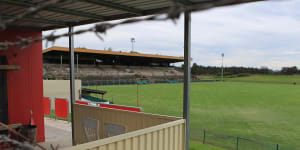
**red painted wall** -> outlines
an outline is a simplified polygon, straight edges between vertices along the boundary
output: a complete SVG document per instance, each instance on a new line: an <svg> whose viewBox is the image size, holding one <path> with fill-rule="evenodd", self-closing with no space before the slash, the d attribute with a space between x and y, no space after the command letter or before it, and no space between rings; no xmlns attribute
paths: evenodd
<svg viewBox="0 0 300 150"><path fill-rule="evenodd" d="M38 127L38 133L37 140L41 142L45 140L44 130L43 105L42 99L43 95L43 82L42 59L42 42L37 42L23 49L16 47L10 47L7 51L3 52L0 51L0 55L6 55L9 65L19 65L22 69L15 71L7 71L8 104L9 122L10 124L19 123L25 124L29 124L30 120L30 110L32 110L35 123ZM18 37L27 37L36 38L42 36L42 31L17 30L13 30L9 29L0 33L0 41L16 41Z"/></svg>

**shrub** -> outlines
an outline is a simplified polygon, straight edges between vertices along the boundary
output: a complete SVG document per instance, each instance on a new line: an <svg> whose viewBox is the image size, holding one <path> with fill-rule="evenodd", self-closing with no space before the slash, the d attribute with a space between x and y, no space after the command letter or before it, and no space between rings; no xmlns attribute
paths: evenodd
<svg viewBox="0 0 300 150"><path fill-rule="evenodd" d="M240 73L235 76L240 77L247 77L251 75L248 73Z"/></svg>
<svg viewBox="0 0 300 150"><path fill-rule="evenodd" d="M224 72L223 75L224 77L233 76L233 73L231 72ZM221 76L221 73L217 73L216 76Z"/></svg>

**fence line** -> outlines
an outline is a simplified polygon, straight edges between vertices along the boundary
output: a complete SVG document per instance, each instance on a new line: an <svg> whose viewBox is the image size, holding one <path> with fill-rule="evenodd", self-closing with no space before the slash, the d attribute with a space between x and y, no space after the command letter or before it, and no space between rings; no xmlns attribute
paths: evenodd
<svg viewBox="0 0 300 150"><path fill-rule="evenodd" d="M236 136L222 134L211 132L206 130L202 130L200 136L199 137L199 131L197 134L203 144L207 144L216 146L222 148L233 150L287 150L282 148L281 147L280 149L279 144L268 144L253 140ZM199 138L196 140L199 141Z"/></svg>
<svg viewBox="0 0 300 150"><path fill-rule="evenodd" d="M113 85L129 85L138 84L139 82L143 83L143 82L135 80L127 80L121 79L117 79L115 80L94 80L86 81L82 81L82 86L96 86ZM153 83L181 83L184 81L182 80L155 80L151 81L147 81L152 84ZM215 82L219 80L217 80L192 80L192 82Z"/></svg>

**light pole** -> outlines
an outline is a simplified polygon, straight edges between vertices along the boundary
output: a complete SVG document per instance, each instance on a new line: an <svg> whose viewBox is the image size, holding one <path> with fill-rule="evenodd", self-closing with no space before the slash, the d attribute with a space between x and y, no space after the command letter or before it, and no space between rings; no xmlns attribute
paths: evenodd
<svg viewBox="0 0 300 150"><path fill-rule="evenodd" d="M224 53L221 54L222 60L221 73L221 81L223 82L224 81L223 78L223 65Z"/></svg>
<svg viewBox="0 0 300 150"><path fill-rule="evenodd" d="M79 67L78 66L79 62L78 64L79 58L77 53L77 66L76 73L78 73L78 69Z"/></svg>
<svg viewBox="0 0 300 150"><path fill-rule="evenodd" d="M136 38L131 38L132 47L132 51L134 51L134 43L136 42L135 39Z"/></svg>
<svg viewBox="0 0 300 150"><path fill-rule="evenodd" d="M136 106L139 107L139 84L137 82L137 102Z"/></svg>

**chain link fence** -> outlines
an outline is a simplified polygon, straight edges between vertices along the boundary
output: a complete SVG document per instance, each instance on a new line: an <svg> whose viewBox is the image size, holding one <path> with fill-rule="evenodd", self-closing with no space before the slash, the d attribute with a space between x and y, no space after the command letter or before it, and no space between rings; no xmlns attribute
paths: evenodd
<svg viewBox="0 0 300 150"><path fill-rule="evenodd" d="M202 130L202 131L195 133L195 132L191 134L192 140L194 140L200 142L204 144L207 144L226 149L231 150L287 150L279 146L279 144L268 144L256 141L249 139L243 138L241 137L228 135L211 132L206 130ZM197 138L196 136L197 134Z"/></svg>
<svg viewBox="0 0 300 150"><path fill-rule="evenodd" d="M97 86L112 85L128 85L135 84L138 82L135 80L93 80L91 81L82 81L82 86L88 87L91 86Z"/></svg>

